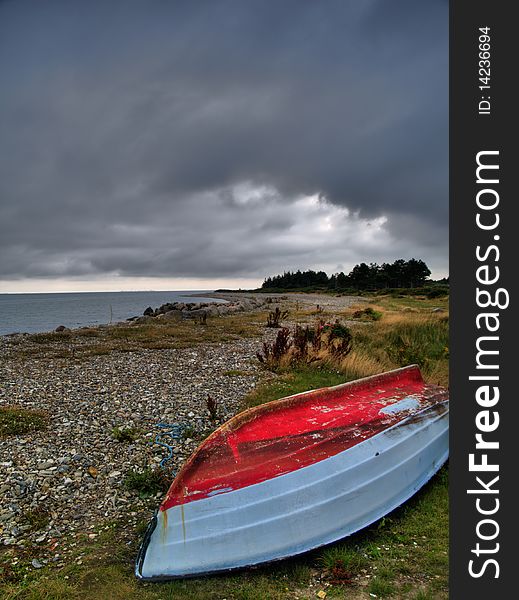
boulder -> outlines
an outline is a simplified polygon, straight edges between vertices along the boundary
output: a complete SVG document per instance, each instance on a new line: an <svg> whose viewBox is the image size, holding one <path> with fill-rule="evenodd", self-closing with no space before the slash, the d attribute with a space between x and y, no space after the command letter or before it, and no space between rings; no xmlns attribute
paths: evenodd
<svg viewBox="0 0 519 600"><path fill-rule="evenodd" d="M180 315L181 313L182 318L187 319L194 319L198 318L202 319L207 317L207 309L200 308L198 309L189 310L185 311L181 311Z"/></svg>
<svg viewBox="0 0 519 600"><path fill-rule="evenodd" d="M182 317L183 312L181 310L175 309L173 310L167 311L167 312L163 314L158 316L157 318L164 320L180 320Z"/></svg>
<svg viewBox="0 0 519 600"><path fill-rule="evenodd" d="M149 316L143 316L139 317L133 321L132 322L132 323L137 324L144 324L149 323L153 321L153 317L148 315Z"/></svg>

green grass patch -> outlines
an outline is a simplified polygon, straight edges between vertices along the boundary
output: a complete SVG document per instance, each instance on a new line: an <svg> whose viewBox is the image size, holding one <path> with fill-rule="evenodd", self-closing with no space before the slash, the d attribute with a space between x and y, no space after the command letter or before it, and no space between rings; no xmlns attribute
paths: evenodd
<svg viewBox="0 0 519 600"><path fill-rule="evenodd" d="M12 435L19 435L43 430L47 427L49 418L46 413L38 410L28 409L18 406L2 406L0 409L0 438Z"/></svg>
<svg viewBox="0 0 519 600"><path fill-rule="evenodd" d="M396 586L392 582L378 576L377 576L371 580L369 587L369 591L377 597L381 597L382 598L391 596L395 594L396 590Z"/></svg>
<svg viewBox="0 0 519 600"><path fill-rule="evenodd" d="M337 385L346 381L345 375L335 370L325 367L300 367L294 370L282 371L279 376L258 386L246 396L244 402L245 406L250 407L258 405L290 395L318 388Z"/></svg>
<svg viewBox="0 0 519 600"><path fill-rule="evenodd" d="M250 374L249 372L241 370L237 370L231 369L233 370L228 370L223 372L222 375L228 377L235 377L246 376Z"/></svg>
<svg viewBox="0 0 519 600"><path fill-rule="evenodd" d="M411 310L423 313L430 313L433 309L438 308L448 311L449 305L449 297L445 296L434 298L428 298L425 296L407 296L397 297L389 296L378 296L372 298L372 302L384 309L391 311L401 311L405 312Z"/></svg>
<svg viewBox="0 0 519 600"><path fill-rule="evenodd" d="M153 470L148 468L141 471L135 470L130 470L126 475L123 481L123 485L128 489L138 494L140 498L144 498L152 496L160 492L166 492L172 479L171 474L162 469Z"/></svg>
<svg viewBox="0 0 519 600"><path fill-rule="evenodd" d="M112 436L119 442L124 443L122 442L130 443L136 440L141 431L136 428L128 427L122 427L116 427L112 429Z"/></svg>
<svg viewBox="0 0 519 600"><path fill-rule="evenodd" d="M23 514L22 518L23 524L29 525L31 531L37 531L47 526L50 521L50 514L45 508L41 507L37 507L27 511Z"/></svg>
<svg viewBox="0 0 519 600"><path fill-rule="evenodd" d="M374 310L372 307L366 307L365 309L361 309L354 311L351 318L362 321L378 321L382 318L383 314L382 312Z"/></svg>
<svg viewBox="0 0 519 600"><path fill-rule="evenodd" d="M379 372L412 364L418 364L426 380L443 385L448 386L449 350L449 323L447 315L422 315L418 314L396 315L387 314L381 322L368 325L354 330L353 351L376 361L380 364Z"/></svg>
<svg viewBox="0 0 519 600"><path fill-rule="evenodd" d="M448 359L449 347L449 327L447 319L433 319L420 322L400 323L384 334L382 342L386 344L387 352L391 359L400 366L415 363L419 365L422 369L427 370L435 362L444 359Z"/></svg>

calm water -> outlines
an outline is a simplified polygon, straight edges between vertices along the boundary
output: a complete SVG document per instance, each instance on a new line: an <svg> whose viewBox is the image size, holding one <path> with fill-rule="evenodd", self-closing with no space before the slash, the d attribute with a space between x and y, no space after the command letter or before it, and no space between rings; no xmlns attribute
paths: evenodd
<svg viewBox="0 0 519 600"><path fill-rule="evenodd" d="M0 294L0 335L17 332L26 332L30 333L50 331L61 325L71 328L121 321L133 316L141 315L148 306L155 308L165 303L178 301L193 302L203 301L222 302L221 300L205 298L202 292L149 291L151 292L100 292L21 294ZM199 294L199 296L186 298L186 295Z"/></svg>

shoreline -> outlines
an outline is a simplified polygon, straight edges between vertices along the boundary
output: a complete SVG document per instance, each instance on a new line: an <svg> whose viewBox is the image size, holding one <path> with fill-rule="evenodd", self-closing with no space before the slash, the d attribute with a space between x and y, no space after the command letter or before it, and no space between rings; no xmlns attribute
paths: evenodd
<svg viewBox="0 0 519 600"><path fill-rule="evenodd" d="M84 327L94 327L124 323L133 316L140 316L148 305L159 305L165 302L173 302L192 297L197 302L209 302L220 303L225 301L211 298L204 293L195 291L179 292L175 291L165 292L133 291L135 292L81 292L17 294L0 294L4 297L0 303L0 311L5 310L4 321L0 326L0 337L5 336L55 332L56 327L63 325L72 330ZM42 325L33 317L36 313L45 315ZM19 300L17 296L23 297L22 304L18 309ZM122 299L114 299L114 295L120 295ZM115 313L112 319L112 304ZM137 301L132 297L133 293L137 296ZM64 301L65 296L69 297Z"/></svg>
<svg viewBox="0 0 519 600"><path fill-rule="evenodd" d="M367 302L366 297L354 296L336 296L325 294L297 292L276 293L244 292L214 292L204 295L203 300L218 300L222 303L200 301L194 302L185 302L186 305L193 305L192 310L203 308L208 304L218 307L222 304L222 310L208 311L206 316L220 316L234 312L246 312L264 309L273 302L277 303L285 301L311 306L318 306L335 310L348 307L353 301L359 304ZM80 325L76 327L66 327L60 331L75 332L88 329L104 329L114 327L123 327L134 321L141 324L146 322L144 313L146 306L141 314L126 319L122 321L116 321L112 323L100 323L89 325ZM19 337L23 338L29 336L43 334L59 333L58 328L31 332L20 331L0 334L0 340L5 338L9 339ZM203 298L198 294L194 293L178 294L184 298ZM193 317L203 315L200 313L193 313ZM183 304L177 301L171 304ZM232 308L228 312L225 307Z"/></svg>

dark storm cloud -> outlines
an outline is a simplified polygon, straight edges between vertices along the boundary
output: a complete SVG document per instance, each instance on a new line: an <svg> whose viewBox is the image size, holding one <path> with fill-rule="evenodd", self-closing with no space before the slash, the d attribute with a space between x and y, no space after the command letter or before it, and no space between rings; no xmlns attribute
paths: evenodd
<svg viewBox="0 0 519 600"><path fill-rule="evenodd" d="M0 3L0 253L0 278L91 276L111 272L127 276L261 276L286 268L350 265L357 261L419 255L438 269L446 271L447 211L447 2L435 1L327 1L111 2L19 2ZM316 194L327 199L307 207L299 199ZM379 233L374 238L355 235L376 223ZM313 228L321 220L325 238Z"/></svg>

